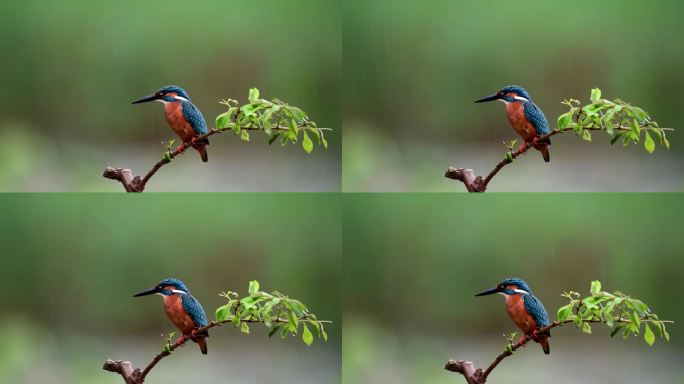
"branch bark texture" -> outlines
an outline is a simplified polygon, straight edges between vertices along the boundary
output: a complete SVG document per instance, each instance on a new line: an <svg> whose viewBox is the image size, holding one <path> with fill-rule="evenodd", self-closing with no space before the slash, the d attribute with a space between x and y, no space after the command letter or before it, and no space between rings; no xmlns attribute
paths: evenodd
<svg viewBox="0 0 684 384"><path fill-rule="evenodd" d="M468 384L485 384L492 371L507 357L512 355L518 349L524 346L533 339L526 336L521 341L510 345L511 348L499 354L489 366L485 369L479 368L475 368L474 363L470 361L449 359L444 368L449 371L461 374L465 379ZM567 320L562 322L555 321L547 326L538 329L536 333L544 333L553 328L574 322L571 320ZM599 320L584 320L584 322L595 323L602 323L605 321ZM626 323L630 322L623 319L616 319L615 322Z"/></svg>
<svg viewBox="0 0 684 384"><path fill-rule="evenodd" d="M124 188L126 192L143 192L149 180L165 165L169 163L176 157L192 147L192 143L184 143L173 151L169 151L169 156L160 160L143 176L136 176L131 169L121 168L106 167L102 177L120 182ZM228 131L232 133L231 129L225 129L221 130L213 129L207 133L196 137L196 141L202 141L210 136ZM286 131L290 128L283 126L271 128L275 131ZM258 127L248 126L240 128L243 130L262 130Z"/></svg>
<svg viewBox="0 0 684 384"><path fill-rule="evenodd" d="M139 368L134 368L130 361L120 360L106 360L102 368L107 371L119 374L123 379L126 384L143 384L147 376L150 372L161 360L170 355L173 351L182 346L190 340L191 336L187 335L182 337L179 341L170 345L155 356L143 369ZM232 324L232 320L225 320L220 322L212 321L206 326L198 328L194 331L197 333L228 323ZM240 322L253 323L261 323L262 321L258 319L244 319ZM274 323L288 323L287 319L280 318L271 320ZM326 323L327 321L319 321ZM304 317L299 320L304 320Z"/></svg>
<svg viewBox="0 0 684 384"><path fill-rule="evenodd" d="M474 169L457 168L449 167L445 173L445 177L454 180L461 181L469 192L485 192L490 181L507 165L511 163L518 157L525 153L533 147L533 143L526 143L522 150L511 151L511 156L500 161L490 173L485 177L475 175ZM536 140L542 141L558 134L569 132L575 132L571 129L565 129L563 130L555 129L547 134L541 136ZM630 129L626 127L618 127L613 130L620 131L629 131ZM583 128L586 130L595 131L604 129L598 128Z"/></svg>

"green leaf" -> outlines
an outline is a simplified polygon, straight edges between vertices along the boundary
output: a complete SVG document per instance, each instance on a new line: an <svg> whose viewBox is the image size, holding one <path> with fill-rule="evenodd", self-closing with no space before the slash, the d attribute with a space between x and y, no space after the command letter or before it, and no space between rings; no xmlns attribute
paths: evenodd
<svg viewBox="0 0 684 384"><path fill-rule="evenodd" d="M591 327L589 323L584 321L582 330L584 333L591 334Z"/></svg>
<svg viewBox="0 0 684 384"><path fill-rule="evenodd" d="M256 88L251 88L249 91L249 96L248 98L250 103L255 103L259 97L259 90Z"/></svg>
<svg viewBox="0 0 684 384"><path fill-rule="evenodd" d="M228 127L230 120L230 116L232 112L225 112L217 116L216 121L216 127L218 130L222 130Z"/></svg>
<svg viewBox="0 0 684 384"><path fill-rule="evenodd" d="M638 134L639 134L641 129L640 126L640 125L636 119L632 119L630 120L631 132L636 135L636 139L633 141L638 142Z"/></svg>
<svg viewBox="0 0 684 384"><path fill-rule="evenodd" d="M296 330L298 326L299 322L299 320L294 310L290 311L287 311L287 314L289 322L294 328Z"/></svg>
<svg viewBox="0 0 684 384"><path fill-rule="evenodd" d="M324 340L325 341L327 342L328 340L328 336L325 330L323 325L321 324L320 324L322 336ZM668 332L665 332L666 338L669 342L669 334L666 333Z"/></svg>
<svg viewBox="0 0 684 384"><path fill-rule="evenodd" d="M300 109L296 107L290 107L289 109L292 115L298 123L303 123L307 118L306 114Z"/></svg>
<svg viewBox="0 0 684 384"><path fill-rule="evenodd" d="M216 320L219 322L227 320L231 315L231 314L230 310L232 305L230 303L225 305L224 305L216 309L215 314Z"/></svg>
<svg viewBox="0 0 684 384"><path fill-rule="evenodd" d="M241 137L240 135L241 140L246 141L250 141L250 136L248 131L246 130L242 130L241 133Z"/></svg>
<svg viewBox="0 0 684 384"><path fill-rule="evenodd" d="M269 145L271 145L277 140L280 135L280 133L278 132L271 136L271 137L268 142Z"/></svg>
<svg viewBox="0 0 684 384"><path fill-rule="evenodd" d="M646 343L650 346L654 345L655 340L655 336L650 327L648 323L644 323L645 328L644 335L644 339Z"/></svg>
<svg viewBox="0 0 684 384"><path fill-rule="evenodd" d="M668 341L669 343L670 338L669 334L666 329L664 323L660 323L662 324L662 328L663 334L667 342Z"/></svg>
<svg viewBox="0 0 684 384"><path fill-rule="evenodd" d="M622 328L622 326L618 326L614 328L610 334L610 336L611 338L615 336Z"/></svg>
<svg viewBox="0 0 684 384"><path fill-rule="evenodd" d="M241 325L241 332L244 333L249 334L250 332L248 324L246 322L242 322Z"/></svg>
<svg viewBox="0 0 684 384"><path fill-rule="evenodd" d="M593 88L591 91L591 96L590 98L592 103L596 103L601 97L601 90L598 88Z"/></svg>
<svg viewBox="0 0 684 384"><path fill-rule="evenodd" d="M595 295L601 290L601 285L600 281L596 280L595 280L591 282L590 294Z"/></svg>
<svg viewBox="0 0 684 384"><path fill-rule="evenodd" d="M582 135L583 140L591 142L592 140L591 133L588 129L584 129Z"/></svg>
<svg viewBox="0 0 684 384"><path fill-rule="evenodd" d="M295 139L298 132L298 125L293 116L289 121L288 123L289 127L289 133L294 134Z"/></svg>
<svg viewBox="0 0 684 384"><path fill-rule="evenodd" d="M313 339L313 335L307 326L306 323L302 323L303 327L302 338L303 342L308 346L312 345Z"/></svg>
<svg viewBox="0 0 684 384"><path fill-rule="evenodd" d="M303 135L302 146L306 153L309 154L312 152L313 148L313 142L308 135L306 130L303 130Z"/></svg>
<svg viewBox="0 0 684 384"><path fill-rule="evenodd" d="M655 143L648 130L644 130L645 135L645 139L643 144L648 153L651 154L654 152L655 148Z"/></svg>
<svg viewBox="0 0 684 384"><path fill-rule="evenodd" d="M572 308L575 306L573 304L569 304L559 308L559 309L557 313L557 318L559 322L563 322L566 321L572 312Z"/></svg>
<svg viewBox="0 0 684 384"><path fill-rule="evenodd" d="M619 140L622 135L622 133L616 133L613 137L610 142L611 145L613 145Z"/></svg>
<svg viewBox="0 0 684 384"><path fill-rule="evenodd" d="M278 331L281 326L279 323L278 325L274 326L269 332L268 337L270 338Z"/></svg>
<svg viewBox="0 0 684 384"><path fill-rule="evenodd" d="M252 280L249 282L249 286L248 291L250 295L255 295L259 290L260 286L258 281L256 280Z"/></svg>
<svg viewBox="0 0 684 384"><path fill-rule="evenodd" d="M569 127L569 125L572 121L573 116L575 111L573 110L570 111L559 116L557 124L558 125L558 129L563 130Z"/></svg>

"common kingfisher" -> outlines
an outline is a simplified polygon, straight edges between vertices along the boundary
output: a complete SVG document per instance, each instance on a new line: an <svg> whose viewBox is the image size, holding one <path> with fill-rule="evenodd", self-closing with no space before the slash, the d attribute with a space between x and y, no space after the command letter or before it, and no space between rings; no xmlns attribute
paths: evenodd
<svg viewBox="0 0 684 384"><path fill-rule="evenodd" d="M191 295L189 290L183 282L174 278L169 278L163 280L153 288L137 293L132 297L139 297L154 294L158 294L162 296L164 309L168 317L182 333L176 343L180 343L184 336L189 336L195 343L199 344L202 354L207 354L207 350L206 339L209 335L207 330L197 333L196 329L208 325L207 318L205 313L200 303Z"/></svg>
<svg viewBox="0 0 684 384"><path fill-rule="evenodd" d="M541 152L545 162L550 162L549 150L548 148L551 144L550 139L538 140L539 137L550 132L549 126L546 117L540 108L532 102L531 98L526 90L520 86L512 85L503 88L495 94L476 101L476 103L487 102L497 100L504 102L506 106L508 120L510 124L524 141L519 150L521 153L527 143L532 144L534 148Z"/></svg>
<svg viewBox="0 0 684 384"><path fill-rule="evenodd" d="M155 93L132 102L132 104L136 104L153 101L158 101L163 103L165 116L168 124L184 143L191 143L193 147L200 153L203 162L207 162L208 158L206 146L210 145L208 139L197 140L196 137L208 133L206 123L199 109L191 102L188 94L183 88L173 85L163 87ZM183 146L179 146L179 151Z"/></svg>
<svg viewBox="0 0 684 384"><path fill-rule="evenodd" d="M538 333L539 328L550 325L546 310L540 300L535 297L526 282L518 278L507 278L495 287L476 294L475 296L483 296L498 293L505 296L505 303L508 314L516 325L523 331L524 335L519 341L520 345L526 336L530 338L541 345L545 354L549 354L550 350L548 338L552 337L549 330L543 333Z"/></svg>

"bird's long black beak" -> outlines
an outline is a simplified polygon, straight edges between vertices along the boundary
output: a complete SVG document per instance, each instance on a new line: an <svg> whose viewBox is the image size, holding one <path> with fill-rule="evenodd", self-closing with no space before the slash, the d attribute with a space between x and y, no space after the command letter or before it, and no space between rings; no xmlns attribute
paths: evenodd
<svg viewBox="0 0 684 384"><path fill-rule="evenodd" d="M498 293L502 291L499 287L494 287L481 292L475 295L476 296L482 296L494 294Z"/></svg>
<svg viewBox="0 0 684 384"><path fill-rule="evenodd" d="M160 98L155 94L147 96L146 96L140 99L133 101L132 104L135 104L147 102L158 100Z"/></svg>
<svg viewBox="0 0 684 384"><path fill-rule="evenodd" d="M154 294L155 294L161 291L160 290L157 286L153 288L139 292L133 295L133 297L139 297Z"/></svg>
<svg viewBox="0 0 684 384"><path fill-rule="evenodd" d="M496 94L489 96L475 101L475 103L479 103L493 101L501 99L501 96L497 95L499 94Z"/></svg>

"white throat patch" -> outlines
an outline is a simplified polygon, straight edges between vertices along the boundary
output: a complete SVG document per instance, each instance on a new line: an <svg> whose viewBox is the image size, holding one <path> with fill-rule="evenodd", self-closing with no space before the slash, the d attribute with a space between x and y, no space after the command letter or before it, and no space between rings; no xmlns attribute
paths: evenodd
<svg viewBox="0 0 684 384"><path fill-rule="evenodd" d="M522 294L528 294L530 293L524 290L518 289L514 289L514 292Z"/></svg>
<svg viewBox="0 0 684 384"><path fill-rule="evenodd" d="M187 294L187 293L181 290L172 290L173 293L182 294Z"/></svg>
<svg viewBox="0 0 684 384"><path fill-rule="evenodd" d="M175 98L176 100L189 101L188 99L180 96L175 96Z"/></svg>

